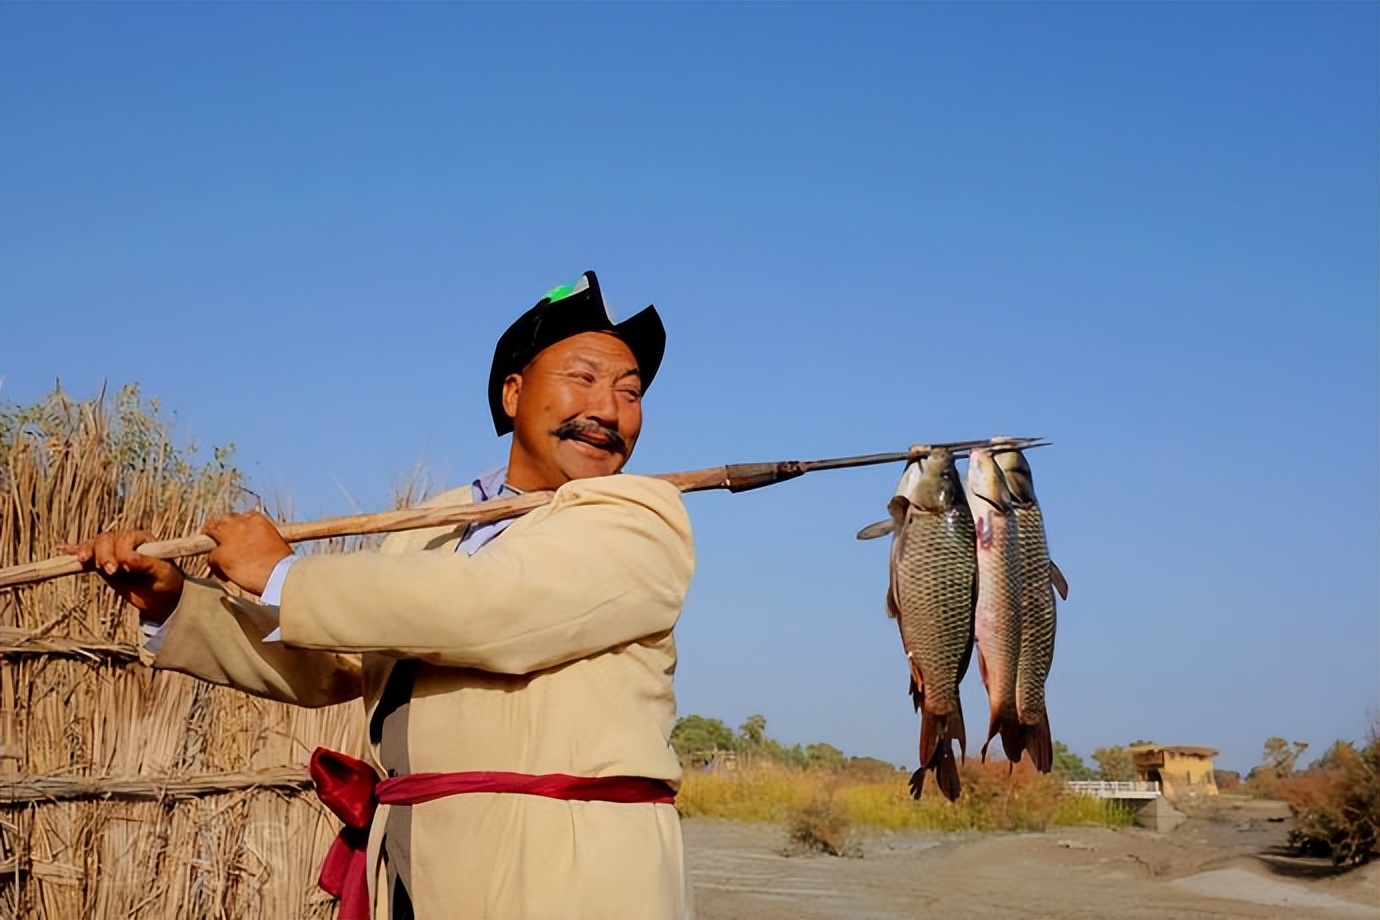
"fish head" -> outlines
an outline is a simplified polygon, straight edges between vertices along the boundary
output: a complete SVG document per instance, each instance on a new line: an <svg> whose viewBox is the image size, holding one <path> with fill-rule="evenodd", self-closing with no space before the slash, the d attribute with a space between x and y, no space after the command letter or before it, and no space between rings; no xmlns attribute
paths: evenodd
<svg viewBox="0 0 1380 920"><path fill-rule="evenodd" d="M990 448L974 448L969 455L967 475L967 490L974 517L989 510L995 510L1001 514L1011 508L1011 495L1004 476Z"/></svg>
<svg viewBox="0 0 1380 920"><path fill-rule="evenodd" d="M1031 469L1022 451L1014 448L1001 449L1002 439L994 439L996 463L1000 468L1013 499L1020 504L1036 503L1036 498Z"/></svg>
<svg viewBox="0 0 1380 920"><path fill-rule="evenodd" d="M919 476L915 483L913 503L930 512L941 513L959 505L964 501L962 485L956 469L952 452L943 448L936 448L918 462Z"/></svg>

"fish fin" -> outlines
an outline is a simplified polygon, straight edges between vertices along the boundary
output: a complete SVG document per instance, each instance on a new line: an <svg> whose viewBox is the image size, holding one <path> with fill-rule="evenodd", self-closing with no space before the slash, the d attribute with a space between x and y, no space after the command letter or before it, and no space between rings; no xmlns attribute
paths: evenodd
<svg viewBox="0 0 1380 920"><path fill-rule="evenodd" d="M875 522L864 527L857 532L856 539L862 541L875 539L892 533L896 527L892 520L888 519Z"/></svg>
<svg viewBox="0 0 1380 920"><path fill-rule="evenodd" d="M1050 773L1052 768L1052 737L1047 712L1042 708L1039 714L1039 719L1036 723L1023 725L1023 745L1036 769L1042 773Z"/></svg>
<svg viewBox="0 0 1380 920"><path fill-rule="evenodd" d="M923 676L919 670L913 659L910 660L911 672L911 676L909 686L909 691L911 695L916 712L920 712L923 706L924 694L924 685Z"/></svg>
<svg viewBox="0 0 1380 920"><path fill-rule="evenodd" d="M888 617L899 622L899 607L895 598L894 588L888 590L886 598L886 605Z"/></svg>
<svg viewBox="0 0 1380 920"><path fill-rule="evenodd" d="M899 533L902 529L911 507L910 501L903 496L898 495L889 500L887 507L894 531ZM870 526L879 526L881 522Z"/></svg>
<svg viewBox="0 0 1380 920"><path fill-rule="evenodd" d="M980 750L980 761L985 764L991 742L997 736L999 729L999 718L994 712L989 722L989 726L987 736Z"/></svg>
<svg viewBox="0 0 1380 920"><path fill-rule="evenodd" d="M1066 578L1056 564L1051 560L1049 564L1049 568L1050 580L1059 594L1061 599L1067 600L1069 587Z"/></svg>
<svg viewBox="0 0 1380 920"><path fill-rule="evenodd" d="M911 774L908 784L912 798L918 801L922 797L925 769L923 765Z"/></svg>

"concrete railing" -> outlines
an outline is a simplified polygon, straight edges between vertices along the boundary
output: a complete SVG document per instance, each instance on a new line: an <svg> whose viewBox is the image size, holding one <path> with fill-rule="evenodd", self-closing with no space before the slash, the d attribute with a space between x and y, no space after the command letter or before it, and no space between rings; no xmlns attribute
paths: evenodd
<svg viewBox="0 0 1380 920"><path fill-rule="evenodd" d="M1066 783L1070 790L1078 794L1098 798L1137 799L1153 799L1161 794L1160 784L1156 782L1142 781L1070 781Z"/></svg>

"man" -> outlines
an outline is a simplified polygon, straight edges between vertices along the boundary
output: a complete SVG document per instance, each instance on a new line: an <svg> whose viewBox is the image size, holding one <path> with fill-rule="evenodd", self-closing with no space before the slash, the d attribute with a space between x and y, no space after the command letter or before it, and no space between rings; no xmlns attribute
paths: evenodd
<svg viewBox="0 0 1380 920"><path fill-rule="evenodd" d="M659 480L620 474L641 432L641 395L659 368L665 332L653 306L619 324L607 312L593 271L573 284L553 291L515 322L498 341L489 379L489 403L498 434L514 433L507 469L438 497L428 504L463 503L531 490L556 490L553 502L514 521L470 529L434 528L389 536L379 553L298 557L260 513L232 515L207 522L212 569L264 602L231 598L214 582L185 578L175 566L133 552L148 533L112 532L70 550L93 567L150 622L159 623L154 664L272 699L314 707L364 697L370 759L389 783L415 790L379 807L368 829L367 876L374 917L680 917L690 913L678 818L671 800L681 772L668 740L676 715L671 683L676 661L672 634L694 565L690 527L678 490ZM438 773L451 792L429 799L414 792Z"/></svg>

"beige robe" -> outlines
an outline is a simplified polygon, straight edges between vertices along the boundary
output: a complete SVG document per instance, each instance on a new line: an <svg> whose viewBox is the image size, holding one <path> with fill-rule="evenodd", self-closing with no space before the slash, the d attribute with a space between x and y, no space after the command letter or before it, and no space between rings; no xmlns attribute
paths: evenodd
<svg viewBox="0 0 1380 920"><path fill-rule="evenodd" d="M282 642L261 642L274 623L263 606L228 597L213 583L189 580L154 664L269 698L311 707L363 696L370 723L390 673L398 659L418 660L411 698L373 734L368 755L383 772L501 771L656 777L678 786L682 772L668 741L676 717L672 683L676 657L672 634L694 565L690 525L678 489L660 480L622 475L571 482L559 489L553 502L524 516L473 557L453 552L463 530L431 529L391 535L379 553L303 557L287 574L280 609ZM387 827L390 867L404 878L417 917L683 917L691 914L679 821L673 805L578 802L508 794L465 794L410 807L380 807L369 839L376 918L389 916L379 845ZM467 487L440 496L428 504L468 503Z"/></svg>

